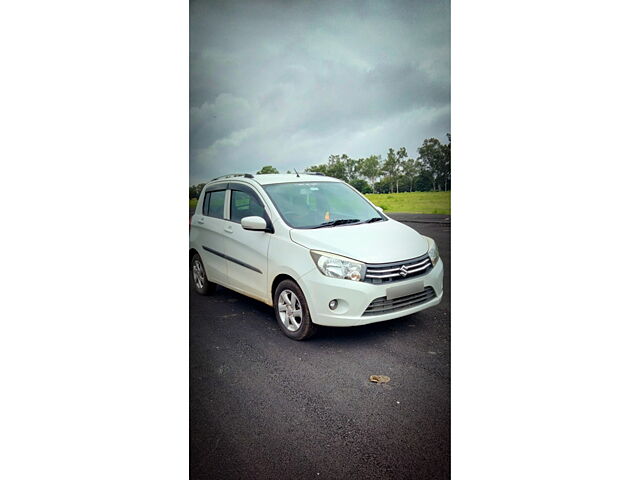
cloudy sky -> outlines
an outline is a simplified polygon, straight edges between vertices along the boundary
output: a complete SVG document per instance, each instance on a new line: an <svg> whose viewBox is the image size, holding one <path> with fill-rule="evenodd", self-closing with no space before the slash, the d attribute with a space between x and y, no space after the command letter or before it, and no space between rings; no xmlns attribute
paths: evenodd
<svg viewBox="0 0 640 480"><path fill-rule="evenodd" d="M190 3L190 184L200 183L226 173L237 172L254 173L265 165L273 165L281 171L296 168L300 171L311 165L326 162L329 155L345 153L354 159L374 154L385 155L388 148L406 147L412 158L424 138L437 137L444 141L450 129L450 7L448 1L385 2L376 0L351 2L313 1L269 1L240 2L196 1Z"/></svg>

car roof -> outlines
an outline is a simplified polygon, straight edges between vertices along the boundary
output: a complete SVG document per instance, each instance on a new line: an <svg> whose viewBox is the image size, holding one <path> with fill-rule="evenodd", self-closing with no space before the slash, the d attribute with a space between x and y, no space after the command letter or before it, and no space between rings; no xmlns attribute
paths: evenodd
<svg viewBox="0 0 640 480"><path fill-rule="evenodd" d="M294 173L295 174L257 174L250 177L243 174L239 174L236 176L227 176L213 180L206 185L210 185L216 183L226 183L236 181L245 181L249 183L254 182L260 185L264 185L280 183L313 182L342 182L342 180L322 175L306 174L302 173L298 175Z"/></svg>
<svg viewBox="0 0 640 480"><path fill-rule="evenodd" d="M295 174L263 174L254 176L253 180L262 185L278 183L314 182L341 181L341 180L335 178L321 175L306 174L302 173L298 175L294 173Z"/></svg>

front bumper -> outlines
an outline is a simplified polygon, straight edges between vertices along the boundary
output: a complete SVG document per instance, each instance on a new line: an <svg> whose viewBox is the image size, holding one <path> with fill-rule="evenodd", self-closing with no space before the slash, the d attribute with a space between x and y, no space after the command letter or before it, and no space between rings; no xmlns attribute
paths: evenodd
<svg viewBox="0 0 640 480"><path fill-rule="evenodd" d="M353 326L362 325L389 320L412 314L436 305L442 301L444 268L441 258L436 266L424 275L400 281L380 285L326 277L315 268L302 277L302 286L310 311L313 322L320 325L331 326ZM363 316L363 314L372 301L387 295L387 289L405 284L420 283L425 287L432 287L436 294L435 298L421 304L388 313ZM334 310L328 309L329 302L334 299L338 299L338 307Z"/></svg>

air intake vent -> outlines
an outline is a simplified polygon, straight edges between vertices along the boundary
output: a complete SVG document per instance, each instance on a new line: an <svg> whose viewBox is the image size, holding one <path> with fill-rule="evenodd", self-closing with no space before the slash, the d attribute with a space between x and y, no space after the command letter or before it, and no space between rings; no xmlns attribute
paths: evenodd
<svg viewBox="0 0 640 480"><path fill-rule="evenodd" d="M429 301L437 297L434 290L430 285L421 292L389 300L385 297L378 298L372 301L363 314L363 316L368 316L379 315L410 308Z"/></svg>

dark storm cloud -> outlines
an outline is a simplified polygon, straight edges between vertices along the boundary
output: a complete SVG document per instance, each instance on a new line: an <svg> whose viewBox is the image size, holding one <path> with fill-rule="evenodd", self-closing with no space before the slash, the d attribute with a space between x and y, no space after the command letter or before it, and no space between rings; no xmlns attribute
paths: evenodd
<svg viewBox="0 0 640 480"><path fill-rule="evenodd" d="M190 18L190 181L195 184L226 172L245 171L252 172L269 163L284 171L324 162L331 153L346 153L355 158L385 153L387 148L405 146L412 155L425 137L443 138L450 129L450 16L448 2L373 2L191 2Z"/></svg>

